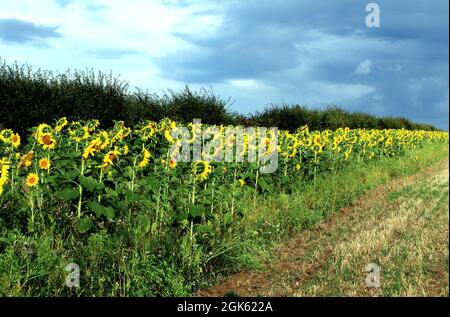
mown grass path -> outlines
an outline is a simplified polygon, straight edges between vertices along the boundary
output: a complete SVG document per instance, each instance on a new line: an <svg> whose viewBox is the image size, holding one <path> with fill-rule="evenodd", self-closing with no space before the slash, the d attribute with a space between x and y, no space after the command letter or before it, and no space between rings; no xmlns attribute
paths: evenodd
<svg viewBox="0 0 450 317"><path fill-rule="evenodd" d="M231 276L210 289L199 292L199 296L222 296L231 291L240 296L449 296L449 257L448 253L449 215L448 193L449 189L449 171L448 158L414 175L397 179L369 191L353 205L333 214L322 223L304 232L276 248L273 255L260 271L242 272ZM367 273L364 268L370 263L376 263L380 268L380 286L376 288L366 287Z"/></svg>

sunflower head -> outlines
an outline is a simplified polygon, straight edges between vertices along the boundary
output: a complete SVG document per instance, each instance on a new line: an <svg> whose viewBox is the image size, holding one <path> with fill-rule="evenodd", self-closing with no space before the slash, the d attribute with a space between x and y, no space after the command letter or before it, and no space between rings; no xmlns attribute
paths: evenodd
<svg viewBox="0 0 450 317"><path fill-rule="evenodd" d="M21 167L25 167L27 168L32 165L33 160L34 156L34 151L31 151L29 152L19 160L18 167L19 170Z"/></svg>
<svg viewBox="0 0 450 317"><path fill-rule="evenodd" d="M198 162L194 162L193 166L192 166L194 174L196 175L196 179L200 181L201 182L206 180L211 173L212 172L212 168L211 164L207 161L200 161Z"/></svg>
<svg viewBox="0 0 450 317"><path fill-rule="evenodd" d="M41 144L44 150L51 149L55 148L56 142L52 135L48 133L44 133L44 134L39 135L38 139L38 143Z"/></svg>
<svg viewBox="0 0 450 317"><path fill-rule="evenodd" d="M3 143L9 144L11 143L11 139L14 134L12 130L10 129L4 129L0 131L0 141L5 142Z"/></svg>
<svg viewBox="0 0 450 317"><path fill-rule="evenodd" d="M17 133L16 133L11 136L11 143L14 148L16 148L20 146L21 142L21 138L19 134Z"/></svg>
<svg viewBox="0 0 450 317"><path fill-rule="evenodd" d="M39 168L43 170L49 170L51 165L50 160L47 159L47 158L43 158L39 160Z"/></svg>
<svg viewBox="0 0 450 317"><path fill-rule="evenodd" d="M147 149L143 149L142 154L142 159L139 163L138 166L143 169L149 165L149 160L151 156L151 154Z"/></svg>
<svg viewBox="0 0 450 317"><path fill-rule="evenodd" d="M68 122L66 117L64 117L60 118L56 123L56 125L55 129L57 133L61 132L64 127L67 126Z"/></svg>
<svg viewBox="0 0 450 317"><path fill-rule="evenodd" d="M26 179L26 186L29 187L34 187L38 185L39 179L38 175L34 173L29 173Z"/></svg>
<svg viewBox="0 0 450 317"><path fill-rule="evenodd" d="M172 159L171 159L169 163L169 167L172 169L174 169L177 165L177 161Z"/></svg>

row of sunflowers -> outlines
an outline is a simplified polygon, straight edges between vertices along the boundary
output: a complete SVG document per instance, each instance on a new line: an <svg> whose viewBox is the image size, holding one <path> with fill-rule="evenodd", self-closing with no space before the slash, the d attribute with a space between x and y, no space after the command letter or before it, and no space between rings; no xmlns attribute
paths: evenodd
<svg viewBox="0 0 450 317"><path fill-rule="evenodd" d="M310 131L306 125L293 132L279 130L274 139L273 130L258 134L258 128L244 129L242 149L238 149L237 135L223 133L236 127L214 127L193 122L186 126L183 133L188 145L192 145L205 133L215 131L216 147L209 153L204 152L197 159L183 160L175 159L173 148L181 142L173 134L182 125L167 118L158 122L146 121L132 128L126 127L123 122L115 122L113 127L106 129L101 128L98 120L68 122L64 117L51 124L42 124L31 129L28 136L21 136L10 129L0 130L0 204L7 205L8 200L15 200L15 208L27 216L29 231L37 225L53 225L64 213L79 219L79 230L83 233L133 215L139 210L146 210L149 216L148 231L156 234L165 225L186 227L198 225L201 230L209 231L214 221L220 221L225 228L236 216L242 216L235 203L244 192L257 198L277 187L289 192L290 184L300 179L306 182L313 181L323 172L338 172L340 168L352 161L366 162L383 157L401 156L409 149L420 147L425 143L448 142L448 133L435 131L373 130L341 128L336 130ZM212 155L228 146L245 159L239 161L209 160ZM270 173L260 173L261 157L271 152L277 155L277 168ZM257 155L255 160L252 155L262 143L266 152Z"/></svg>

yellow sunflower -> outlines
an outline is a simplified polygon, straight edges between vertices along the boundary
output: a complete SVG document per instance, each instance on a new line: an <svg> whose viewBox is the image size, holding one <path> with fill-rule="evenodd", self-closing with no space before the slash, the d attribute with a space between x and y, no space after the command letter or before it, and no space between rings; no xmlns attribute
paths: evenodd
<svg viewBox="0 0 450 317"><path fill-rule="evenodd" d="M143 149L142 154L142 160L139 162L138 166L143 169L144 168L149 165L149 160L151 156L150 152L146 149Z"/></svg>
<svg viewBox="0 0 450 317"><path fill-rule="evenodd" d="M120 153L116 147L114 150L107 152L103 159L102 169L105 169L114 164L114 162L120 154Z"/></svg>
<svg viewBox="0 0 450 317"><path fill-rule="evenodd" d="M55 129L57 133L61 132L64 127L67 126L68 122L67 118L65 117L60 118L56 123L56 125Z"/></svg>
<svg viewBox="0 0 450 317"><path fill-rule="evenodd" d="M34 187L38 185L39 179L38 175L34 173L29 173L27 177L26 182L27 187Z"/></svg>
<svg viewBox="0 0 450 317"><path fill-rule="evenodd" d="M11 138L14 134L12 130L10 129L4 129L0 131L0 140L7 144L10 144L11 142Z"/></svg>
<svg viewBox="0 0 450 317"><path fill-rule="evenodd" d="M18 167L19 170L22 166L23 167L27 168L32 165L33 160L34 156L34 151L31 151L29 152L19 160Z"/></svg>
<svg viewBox="0 0 450 317"><path fill-rule="evenodd" d="M97 151L98 153L101 149L102 142L98 139L93 139L83 152L82 159L86 160L90 156L94 156Z"/></svg>
<svg viewBox="0 0 450 317"><path fill-rule="evenodd" d="M2 158L0 161L0 196L3 192L4 188L4 186L7 182L9 177L10 163L7 159L8 158Z"/></svg>
<svg viewBox="0 0 450 317"><path fill-rule="evenodd" d="M16 148L20 146L21 142L21 138L19 134L17 133L16 133L11 136L11 143L14 148Z"/></svg>
<svg viewBox="0 0 450 317"><path fill-rule="evenodd" d="M201 182L206 180L211 173L212 171L212 167L210 163L206 161L198 161L200 162L195 162L193 165L193 171L196 176L197 180L201 181ZM198 173L198 166L201 165L202 165L201 171L202 172Z"/></svg>
<svg viewBox="0 0 450 317"><path fill-rule="evenodd" d="M50 150L55 148L56 142L56 141L51 134L40 134L38 138L38 143L42 145L43 149L45 150L49 149Z"/></svg>
<svg viewBox="0 0 450 317"><path fill-rule="evenodd" d="M45 170L47 170L47 172L50 168L51 164L50 160L49 160L46 158L41 158L39 161L39 165L40 169Z"/></svg>
<svg viewBox="0 0 450 317"><path fill-rule="evenodd" d="M172 159L171 159L169 163L169 167L172 169L174 169L177 165L177 161Z"/></svg>

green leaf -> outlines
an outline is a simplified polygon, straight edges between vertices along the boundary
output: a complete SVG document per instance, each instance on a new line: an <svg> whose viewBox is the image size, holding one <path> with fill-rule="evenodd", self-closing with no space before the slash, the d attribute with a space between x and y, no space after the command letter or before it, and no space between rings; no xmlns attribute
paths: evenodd
<svg viewBox="0 0 450 317"><path fill-rule="evenodd" d="M79 170L74 169L63 173L61 173L61 177L65 179L66 180L71 181L75 179L80 173Z"/></svg>
<svg viewBox="0 0 450 317"><path fill-rule="evenodd" d="M92 223L90 219L86 217L82 219L78 226L80 232L83 233L87 232L88 231L92 228Z"/></svg>
<svg viewBox="0 0 450 317"><path fill-rule="evenodd" d="M78 188L74 188L66 187L66 188L59 192L58 196L64 200L65 201L69 201L73 199L78 198L79 194L79 190Z"/></svg>
<svg viewBox="0 0 450 317"><path fill-rule="evenodd" d="M97 202L93 201L90 201L89 204L89 208L95 213L97 217L105 216L108 220L112 220L114 218L115 214L115 212L113 208L111 207L106 207Z"/></svg>
<svg viewBox="0 0 450 317"><path fill-rule="evenodd" d="M135 193L130 190L129 190L126 195L127 196L127 200L130 202L137 202L143 199L142 198L140 195L139 195Z"/></svg>
<svg viewBox="0 0 450 317"><path fill-rule="evenodd" d="M101 183L95 179L93 177L80 175L79 178L79 179L81 186L91 192L95 191L96 189L100 189L104 188L104 184Z"/></svg>
<svg viewBox="0 0 450 317"><path fill-rule="evenodd" d="M199 205L194 205L190 207L189 215L192 217L199 217L201 216L203 211L203 207Z"/></svg>
<svg viewBox="0 0 450 317"><path fill-rule="evenodd" d="M157 178L152 176L148 176L146 179L146 182L149 187L153 190L159 190L160 186L160 182Z"/></svg>
<svg viewBox="0 0 450 317"><path fill-rule="evenodd" d="M101 204L97 202L91 202L93 201L89 202L89 208L95 213L97 217L100 217L104 214L105 210L104 212L105 207L101 205Z"/></svg>
<svg viewBox="0 0 450 317"><path fill-rule="evenodd" d="M266 191L268 189L268 185L265 180L264 181L261 177L259 180L259 184L262 191Z"/></svg>
<svg viewBox="0 0 450 317"><path fill-rule="evenodd" d="M105 207L104 212L104 214L108 220L110 220L114 219L115 215L115 212L113 208L111 207Z"/></svg>

